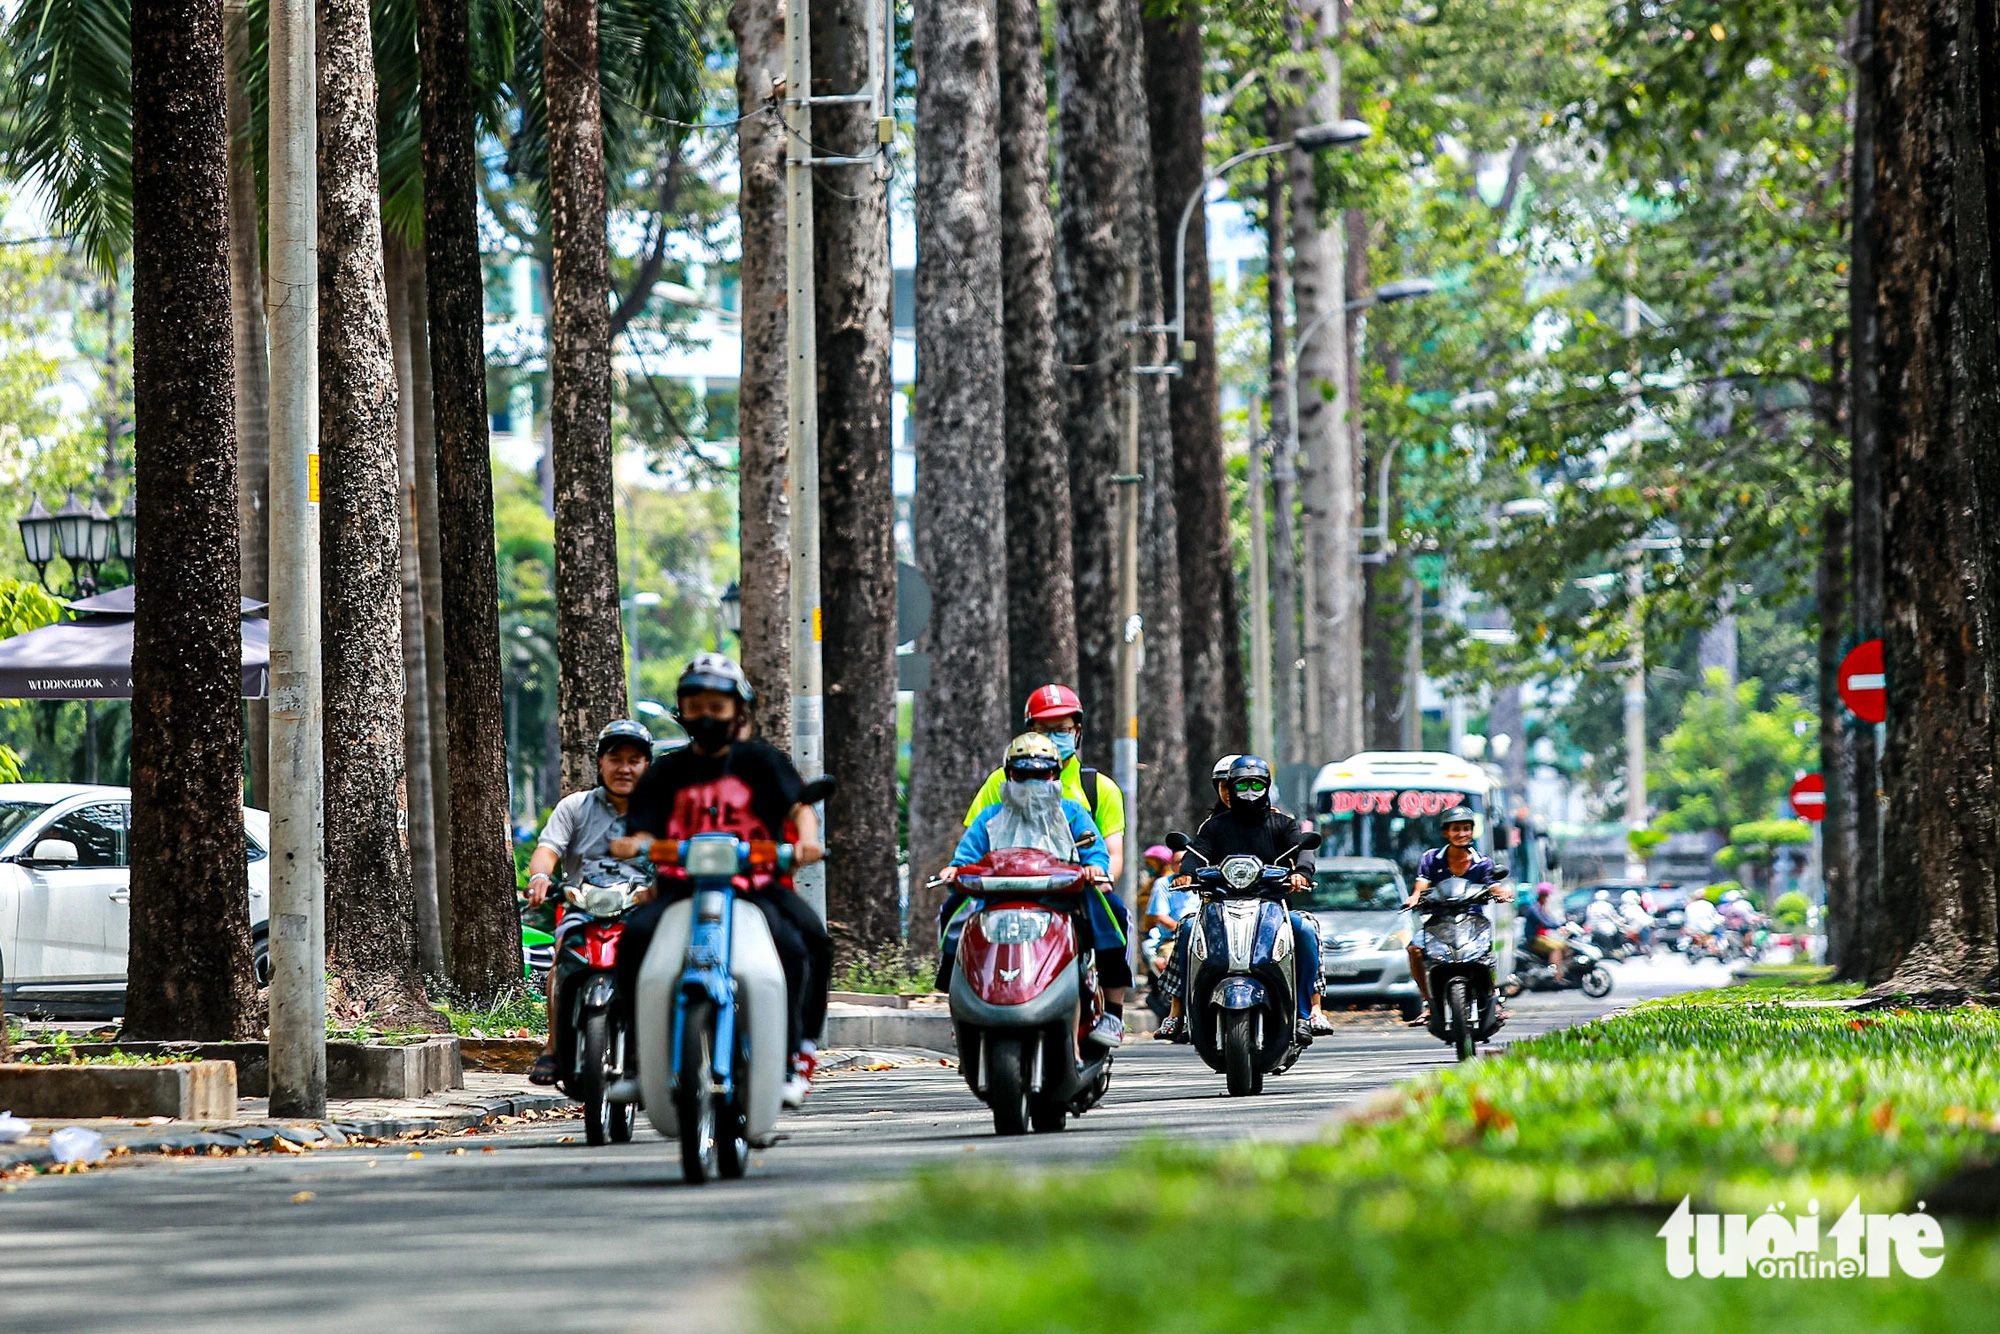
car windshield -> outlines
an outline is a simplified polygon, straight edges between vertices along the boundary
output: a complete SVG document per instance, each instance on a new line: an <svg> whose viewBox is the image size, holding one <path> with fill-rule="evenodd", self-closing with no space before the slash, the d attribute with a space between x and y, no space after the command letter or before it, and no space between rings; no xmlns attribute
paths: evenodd
<svg viewBox="0 0 2000 1334"><path fill-rule="evenodd" d="M26 824L49 808L49 803L13 801L0 803L0 843L10 838Z"/></svg>
<svg viewBox="0 0 2000 1334"><path fill-rule="evenodd" d="M1404 894L1395 875L1388 871L1321 870L1317 873L1313 887L1302 904L1294 899L1295 906L1316 911L1389 911L1399 907Z"/></svg>

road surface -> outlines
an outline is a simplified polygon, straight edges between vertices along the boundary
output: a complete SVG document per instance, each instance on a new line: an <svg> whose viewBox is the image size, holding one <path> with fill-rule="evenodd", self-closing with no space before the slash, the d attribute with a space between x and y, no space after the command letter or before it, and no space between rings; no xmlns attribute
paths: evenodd
<svg viewBox="0 0 2000 1334"><path fill-rule="evenodd" d="M998 1140L956 1070L934 1066L828 1075L803 1112L781 1123L790 1138L757 1156L746 1179L693 1188L681 1184L676 1147L643 1127L632 1145L588 1148L578 1123L542 1123L510 1133L407 1146L214 1160L150 1159L78 1176L29 1179L0 1197L0 1329L19 1331L397 1331L726 1330L746 1323L737 1275L775 1241L815 1227L835 1226L916 1165L943 1161L1100 1162L1147 1134L1208 1143L1307 1136L1341 1109L1397 1081L1447 1064L1444 1045L1385 1017L1356 1017L1253 1099L1232 1099L1189 1048L1137 1041L1119 1055L1108 1100L1061 1134ZM1588 1018L1634 999L1725 981L1719 968L1693 969L1677 959L1622 967L1611 999L1594 1003L1574 993L1520 997L1503 1037L1512 1040Z"/></svg>

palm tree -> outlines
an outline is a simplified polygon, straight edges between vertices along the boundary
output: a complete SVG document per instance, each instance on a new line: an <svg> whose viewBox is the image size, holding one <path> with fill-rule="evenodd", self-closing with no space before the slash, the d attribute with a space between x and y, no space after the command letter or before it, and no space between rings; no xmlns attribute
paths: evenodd
<svg viewBox="0 0 2000 1334"><path fill-rule="evenodd" d="M225 45L220 0L138 0L131 11L131 87L134 309L135 458L142 519L135 569L131 950L125 1030L134 1037L250 1037L256 1025L241 819L242 753L232 331L230 299Z"/></svg>

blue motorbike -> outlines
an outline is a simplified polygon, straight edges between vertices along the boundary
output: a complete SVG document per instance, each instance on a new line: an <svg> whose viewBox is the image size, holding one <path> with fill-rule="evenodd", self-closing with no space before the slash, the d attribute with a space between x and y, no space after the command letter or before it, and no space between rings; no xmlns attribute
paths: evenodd
<svg viewBox="0 0 2000 1334"><path fill-rule="evenodd" d="M1224 1074L1230 1096L1261 1094L1266 1076L1287 1070L1303 1051L1296 1029L1298 985L1298 959L1286 897L1292 870L1251 856L1226 856L1220 864L1186 868L1202 901L1189 942L1185 971L1189 1037L1207 1066ZM1183 833L1169 833L1166 846L1196 856ZM1293 851L1313 850L1320 845L1318 833L1302 832Z"/></svg>

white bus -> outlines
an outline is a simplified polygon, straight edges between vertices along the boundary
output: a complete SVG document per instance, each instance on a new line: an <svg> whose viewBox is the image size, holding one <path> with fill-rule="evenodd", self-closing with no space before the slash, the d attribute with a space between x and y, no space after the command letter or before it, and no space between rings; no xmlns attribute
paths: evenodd
<svg viewBox="0 0 2000 1334"><path fill-rule="evenodd" d="M1441 816L1460 804L1476 812L1475 841L1482 852L1508 861L1515 883L1530 886L1552 874L1547 842L1523 812L1509 812L1507 794L1494 773L1481 765L1444 752L1365 752L1323 767L1314 780L1312 797L1317 827L1324 840L1319 857L1376 857L1394 861L1410 881L1423 851L1442 844Z"/></svg>

